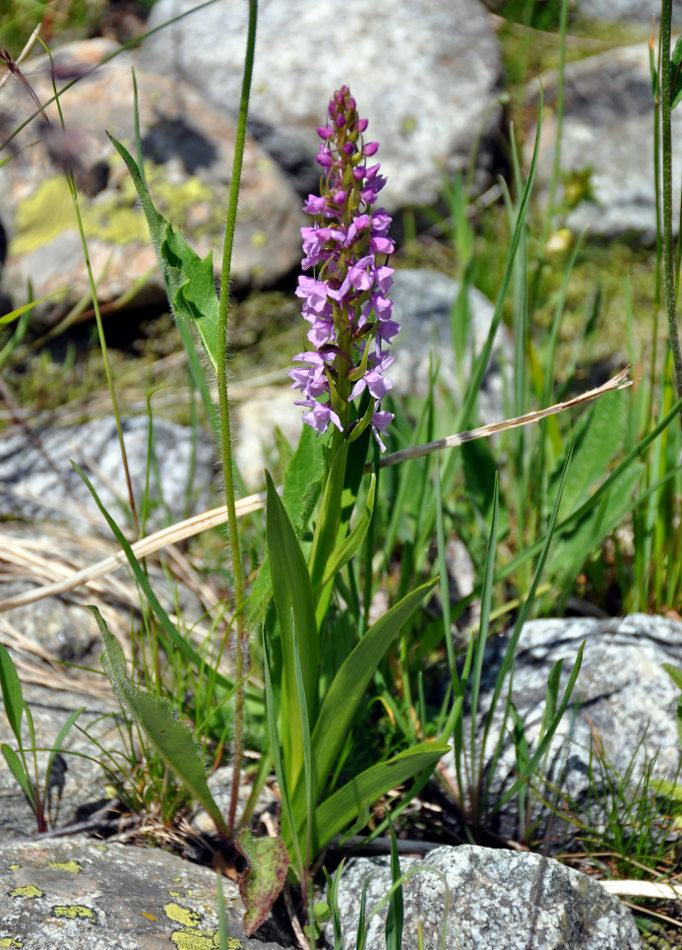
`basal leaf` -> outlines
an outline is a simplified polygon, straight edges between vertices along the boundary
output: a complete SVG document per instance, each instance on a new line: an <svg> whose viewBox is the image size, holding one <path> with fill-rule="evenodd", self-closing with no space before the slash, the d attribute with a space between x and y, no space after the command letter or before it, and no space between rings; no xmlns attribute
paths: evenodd
<svg viewBox="0 0 682 950"><path fill-rule="evenodd" d="M251 936L264 922L284 885L289 865L288 852L282 839L266 837L254 838L248 830L243 830L236 840L237 847L249 864L247 870L240 875L239 886L240 895L246 909L243 919L243 924L246 935Z"/></svg>
<svg viewBox="0 0 682 950"><path fill-rule="evenodd" d="M312 847L315 854L319 853L326 844L350 823L366 801L373 803L392 788L407 781L424 769L433 768L450 747L444 744L434 742L419 744L387 761L374 766L361 773L317 807L314 818Z"/></svg>
<svg viewBox="0 0 682 950"><path fill-rule="evenodd" d="M228 829L220 811L211 794L206 781L204 769L191 733L187 726L174 715L168 704L159 697L141 690L127 677L123 652L115 637L109 631L97 607L89 607L95 617L105 644L102 656L102 665L122 708L130 713L143 728L153 746L172 770L207 811L221 836L229 837Z"/></svg>
<svg viewBox="0 0 682 950"><path fill-rule="evenodd" d="M374 672L391 644L425 597L436 586L437 580L433 580L417 588L392 607L373 625L343 663L326 693L312 737L313 762L315 767L317 788L322 788L336 760L360 701ZM297 805L300 800L297 793Z"/></svg>
<svg viewBox="0 0 682 950"><path fill-rule="evenodd" d="M267 545L274 598L281 637L282 665L281 719L285 769L290 788L295 788L303 767L302 730L301 710L298 700L294 654L297 644L307 708L311 724L316 721L318 702L317 690L319 647L310 580L307 565L289 518L268 472L266 472L267 492L266 527Z"/></svg>

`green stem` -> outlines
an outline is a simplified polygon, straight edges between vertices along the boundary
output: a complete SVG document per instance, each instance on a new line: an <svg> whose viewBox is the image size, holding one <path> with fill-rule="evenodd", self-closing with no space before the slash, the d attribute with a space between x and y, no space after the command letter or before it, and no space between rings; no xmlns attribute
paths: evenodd
<svg viewBox="0 0 682 950"><path fill-rule="evenodd" d="M682 395L682 353L677 323L675 292L675 275L672 228L672 151L671 128L671 62L670 57L672 6L672 0L663 0L661 14L661 105L662 177L663 251L664 279L664 288L669 330L669 340L673 357L675 380L678 397Z"/></svg>
<svg viewBox="0 0 682 950"><path fill-rule="evenodd" d="M244 581L235 504L235 483L232 452L231 430L227 383L227 336L232 252L237 214L239 191L246 134L246 126L254 60L257 16L257 0L249 0L249 16L247 42L241 96L235 142L235 148L227 210L221 273L217 359L217 383L219 406L220 445L225 483L225 495L228 519L228 535L233 567L236 622L235 681L238 685L235 697L232 786L227 823L231 837L234 833L243 747L244 677L248 639L244 609Z"/></svg>

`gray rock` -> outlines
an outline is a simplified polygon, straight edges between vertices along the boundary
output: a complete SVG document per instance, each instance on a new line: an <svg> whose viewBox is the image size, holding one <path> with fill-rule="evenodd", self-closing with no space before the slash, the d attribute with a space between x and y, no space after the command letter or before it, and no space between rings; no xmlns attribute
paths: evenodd
<svg viewBox="0 0 682 950"><path fill-rule="evenodd" d="M479 355L489 332L494 310L490 301L474 287L469 290L470 325L465 352L457 356L454 350L451 313L460 289L459 282L437 271L400 269L395 272L391 294L394 304L394 318L402 327L391 349L396 358L388 373L394 383L394 392L399 396L403 394L424 397L428 391L431 364L440 366L437 388L446 390L457 404L463 399L462 378L467 379L472 358ZM505 376L503 370L511 365L512 347L508 332L502 323L496 335L490 362L479 395L479 412L484 423L502 419ZM460 374L458 361L463 369Z"/></svg>
<svg viewBox="0 0 682 950"><path fill-rule="evenodd" d="M537 747L549 674L556 661L563 658L561 696L581 644L585 644L582 665L572 697L577 706L569 708L553 740L545 766L548 785L542 792L554 799L552 789L559 788L559 805L567 795L574 809L589 807L592 828L605 820L605 810L613 804L602 781L597 762L589 758L592 744L597 739L617 774L622 776L631 768L630 786L634 789L648 760L654 778L676 780L680 759L680 742L677 729L676 706L680 693L661 666L664 662L678 666L682 664L682 624L660 617L635 614L621 619L605 620L584 619L540 620L525 624L516 653L512 699L521 718L531 752ZM490 640L483 666L484 674L479 707L484 717L489 709L496 675L506 644L506 637ZM501 761L491 781L490 802L491 806L516 778L516 759L509 735L503 744ZM514 798L494 817L493 828L505 837L517 839L523 834ZM552 845L560 848L562 836L575 829L554 818L551 823ZM486 762L495 747L501 726L501 709L495 715L487 747ZM603 796L602 802L585 800L588 786ZM531 805L531 818L547 814L538 804ZM455 775L452 752L445 757L446 767Z"/></svg>
<svg viewBox="0 0 682 950"><path fill-rule="evenodd" d="M601 950L634 950L643 946L631 913L592 878L539 855L465 846L454 848L440 846L423 859L401 858L401 872L413 872L403 887L404 913L403 950L418 950L418 925L422 928L424 950L435 950L443 945L450 950ZM342 875L339 891L339 909L344 931L343 950L355 950L359 907L364 883L370 877L366 906L368 916L388 892L392 882L388 860L361 858L351 863ZM371 917L366 949L375 950L385 947L384 931L387 907ZM446 919L445 943L441 942L444 915ZM326 936L331 937L333 931L328 923ZM450 906L445 906L446 888Z"/></svg>
<svg viewBox="0 0 682 950"><path fill-rule="evenodd" d="M127 495L114 419L110 416L80 425L30 430L19 428L4 434L0 444L0 516L13 519L67 521L73 529L97 530L110 537L110 531L83 481L70 464L73 459L92 481L103 503L121 526L126 527L125 507ZM153 426L156 463L151 466L149 531L209 506L213 498L211 490L215 469L215 450L210 438L199 430L195 446L191 429L155 417ZM121 420L136 504L140 508L144 494L149 421L144 417L132 417Z"/></svg>
<svg viewBox="0 0 682 950"><path fill-rule="evenodd" d="M602 237L639 236L646 242L654 241L656 227L653 158L654 113L647 45L643 43L634 47L616 48L571 64L566 67L565 112L561 146L561 170L568 175L579 175L589 169L592 200L581 202L566 215L565 225L577 233L587 228L589 234ZM546 201L550 182L557 128L555 113L557 85L556 72L540 77L544 93L544 110L536 185L540 198ZM678 180L682 169L682 110L673 111L673 174ZM529 110L537 109L538 80L529 85L527 103ZM526 158L530 160L535 134L532 128L527 135ZM565 194L560 184L557 201Z"/></svg>
<svg viewBox="0 0 682 950"><path fill-rule="evenodd" d="M44 670L43 679L49 686L26 681L26 662L19 658L23 695L30 708L35 728L36 747L45 751L53 748L59 732L71 713L84 706L86 710L78 717L77 724L85 733L74 727L69 732L62 747L61 760L53 769L47 800L49 808L46 816L51 828L72 823L80 807L112 797L106 789L108 779L101 765L107 761L104 752L95 744L97 740L110 758L109 763L113 768L124 748L120 732L115 720L119 708L106 684L91 681L87 684L62 672ZM4 757L0 757L0 842L36 835L38 829L33 812L8 767ZM17 742L3 714L0 718L0 740L18 752ZM42 751L37 754L39 786L43 791L45 787L48 752ZM31 746L25 716L22 742L27 751ZM32 770L33 756L27 752L28 760Z"/></svg>
<svg viewBox="0 0 682 950"><path fill-rule="evenodd" d="M320 145L314 129L324 122L330 96L343 84L348 84L358 103L360 115L369 119L368 137L383 143L378 156L390 184L382 191L382 202L390 209L433 203L441 190L443 174L466 167L479 135L492 124L500 76L500 57L496 36L482 6L475 0L425 0L392 2L389 15L368 0L298 0L294 10L288 0L267 0L260 5L250 112L250 130L286 170L296 176L300 190L314 189L320 170L312 160ZM216 105L234 115L238 108L246 38L247 6L222 0L153 35L144 42L137 58L142 66L191 81ZM193 0L161 0L153 9L147 26L155 28L195 5ZM479 156L482 166L490 161L490 152Z"/></svg>
<svg viewBox="0 0 682 950"><path fill-rule="evenodd" d="M33 317L53 318L88 292L88 281L70 195L54 159L71 155L80 189L80 204L100 302L114 301L129 291L135 306L165 302L165 291L145 220L127 169L104 133L106 129L135 154L133 90L129 56L121 56L89 73L60 97L67 133L52 132L45 140L52 152L42 146L24 149L0 171L0 191L4 197L0 218L10 240L3 278L5 289L18 303L25 303L27 280L33 281L34 299L67 287L67 296L37 309ZM234 122L208 105L197 92L178 79L137 71L140 127L147 179L152 195L161 212L175 224L203 258L212 249L219 267L227 197L226 182L230 181L235 137ZM300 200L280 170L251 138L246 146L232 268L234 287L268 286L292 269L300 257ZM64 49L59 60L62 70L81 73L116 46L109 41L93 40ZM32 112L31 100L16 85L13 101L4 92L3 109L12 107L4 122L14 128ZM39 98L45 102L53 93L44 56L26 66ZM32 144L43 133L34 121L14 140L17 148ZM47 109L56 130L60 126L53 106Z"/></svg>
<svg viewBox="0 0 682 950"><path fill-rule="evenodd" d="M160 950L167 947L190 948L219 947L217 905L217 876L211 869L198 866L160 850L129 847L79 838L69 840L0 844L0 942L7 946L31 946L44 950L57 945L75 950ZM246 938L241 923L243 911L236 884L225 878L221 879L226 909L229 946L246 950L277 950L290 944L285 934L269 919L254 938Z"/></svg>

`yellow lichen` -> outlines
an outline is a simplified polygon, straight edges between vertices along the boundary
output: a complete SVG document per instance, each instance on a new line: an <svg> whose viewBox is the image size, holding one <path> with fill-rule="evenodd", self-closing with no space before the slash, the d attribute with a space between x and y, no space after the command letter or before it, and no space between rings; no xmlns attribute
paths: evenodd
<svg viewBox="0 0 682 950"><path fill-rule="evenodd" d="M200 916L194 911L182 907L176 903L170 903L164 906L164 910L166 914L170 919L179 923L186 927L194 927L198 925L200 921Z"/></svg>
<svg viewBox="0 0 682 950"><path fill-rule="evenodd" d="M220 943L218 934L214 932L180 931L181 930L171 933L171 940L179 950L216 950L220 947ZM243 945L239 940L232 938L227 938L227 944L228 950L243 950Z"/></svg>
<svg viewBox="0 0 682 950"><path fill-rule="evenodd" d="M52 910L52 916L59 918L63 918L75 920L78 919L86 919L95 922L95 916L93 910L83 905L57 905Z"/></svg>
<svg viewBox="0 0 682 950"><path fill-rule="evenodd" d="M14 889L11 893L11 897L21 897L26 898L43 896L44 892L33 884L22 886L20 886Z"/></svg>
<svg viewBox="0 0 682 950"><path fill-rule="evenodd" d="M49 862L49 867L75 873L81 872L82 868L78 862L71 860L73 861L59 862Z"/></svg>

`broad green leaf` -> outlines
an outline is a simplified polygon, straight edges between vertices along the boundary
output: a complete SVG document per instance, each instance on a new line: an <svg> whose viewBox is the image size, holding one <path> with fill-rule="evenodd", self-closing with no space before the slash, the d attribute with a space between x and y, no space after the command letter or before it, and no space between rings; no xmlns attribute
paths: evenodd
<svg viewBox="0 0 682 950"><path fill-rule="evenodd" d="M24 706L22 688L15 666L7 649L0 643L0 687L6 715L10 725L20 747L22 743L21 728Z"/></svg>
<svg viewBox="0 0 682 950"><path fill-rule="evenodd" d="M218 301L214 279L211 253L202 260L185 240L158 211L153 203L141 169L125 147L110 135L113 144L125 162L136 189L149 226L152 239L163 273L168 299L176 314L186 319L196 330L214 371L217 370L218 336L219 327L218 314Z"/></svg>
<svg viewBox="0 0 682 950"><path fill-rule="evenodd" d="M671 665L672 664L664 663L662 665L663 670L668 674L678 688L682 691L682 668Z"/></svg>
<svg viewBox="0 0 682 950"><path fill-rule="evenodd" d="M248 863L247 870L239 876L239 892L246 910L243 919L244 932L250 937L265 921L286 880L289 863L287 850L282 839L266 837L254 838L246 828L241 832L236 840L236 845Z"/></svg>
<svg viewBox="0 0 682 950"><path fill-rule="evenodd" d="M10 770L13 776L25 794L34 812L37 806L36 793L32 783L25 771L22 763L19 757L14 750L10 748L7 744L3 743L0 748Z"/></svg>
<svg viewBox="0 0 682 950"><path fill-rule="evenodd" d="M358 706L370 680L389 647L425 597L438 582L434 579L414 590L388 611L370 628L339 669L324 698L318 719L313 731L312 742L313 760L316 772L316 782L318 789L323 787L338 755Z"/></svg>
<svg viewBox="0 0 682 950"><path fill-rule="evenodd" d="M603 497L601 503L590 509L569 534L560 534L552 558L553 572L557 573L563 570L576 571L584 564L593 549L612 531L623 521L631 506L631 498L643 472L642 464L634 463L628 471L623 473L617 490L613 490Z"/></svg>
<svg viewBox="0 0 682 950"><path fill-rule="evenodd" d="M123 709L129 712L143 728L153 746L172 770L207 811L221 836L225 838L229 837L227 826L207 784L203 767L190 730L182 721L176 719L168 704L159 697L145 692L132 683L126 674L124 654L116 639L109 631L97 607L89 606L97 622L105 644L102 656L102 665L117 698Z"/></svg>
<svg viewBox="0 0 682 950"><path fill-rule="evenodd" d="M405 782L424 769L433 768L451 746L434 742L419 744L387 761L365 770L318 806L315 812L313 834L313 853L317 854L334 836L342 831L353 820L365 801L374 802L392 788Z"/></svg>
<svg viewBox="0 0 682 950"><path fill-rule="evenodd" d="M281 637L282 663L281 719L285 769L290 789L294 788L303 769L302 720L297 691L294 652L298 648L308 714L312 723L316 721L318 705L317 684L319 660L319 646L310 579L306 562L286 511L272 481L270 474L266 472L267 494L266 523L267 544L274 598Z"/></svg>

